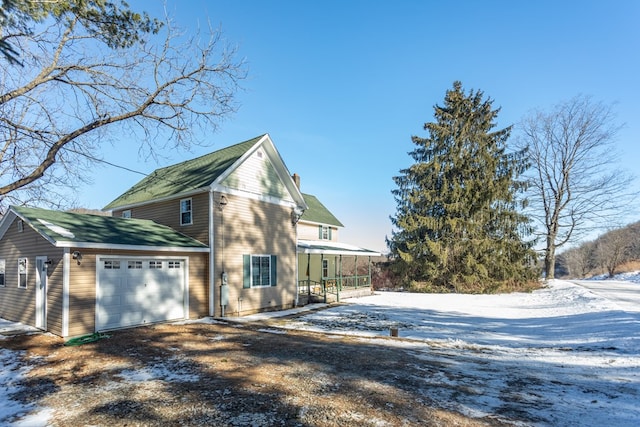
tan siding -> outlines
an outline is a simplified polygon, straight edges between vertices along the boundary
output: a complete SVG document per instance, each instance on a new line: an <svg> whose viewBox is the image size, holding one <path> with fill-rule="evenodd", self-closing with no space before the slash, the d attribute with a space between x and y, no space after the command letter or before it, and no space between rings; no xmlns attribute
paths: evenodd
<svg viewBox="0 0 640 427"><path fill-rule="evenodd" d="M156 202L130 209L132 218L144 219L148 219L170 227L184 234L194 238L207 245L209 240L208 227L209 227L208 218L209 204L208 193L202 193L189 197L192 199L193 219L193 225L180 225L180 200L185 198L172 199L168 201ZM114 210L113 215L118 217L122 215L122 210Z"/></svg>
<svg viewBox="0 0 640 427"><path fill-rule="evenodd" d="M239 190L261 196L268 195L280 199L291 201L293 200L286 187L279 177L270 159L261 147L248 158L228 177L221 184L230 188Z"/></svg>
<svg viewBox="0 0 640 427"><path fill-rule="evenodd" d="M296 249L295 228L291 222L291 208L243 198L227 195L228 203L222 213L216 212L214 229L216 245L215 250L216 281L215 285L216 297L216 316L221 314L219 303L220 275L224 269L228 274L230 289L230 302L226 310L225 315L242 315L263 310L280 308L293 306L296 294ZM243 258L245 254L277 255L277 287L243 289Z"/></svg>
<svg viewBox="0 0 640 427"><path fill-rule="evenodd" d="M18 231L16 219L10 226L0 242L0 259L5 259L6 266L5 273L5 286L0 288L0 317L13 321L17 321L30 325L35 325L36 271L35 256L46 256L52 261L52 265L48 268L47 311L47 329L59 334L61 329L62 308L61 304L62 286L61 276L62 268L62 256L63 250L52 245L26 224L22 232ZM18 269L17 262L20 257L26 257L28 261L27 274L27 289L18 288Z"/></svg>
<svg viewBox="0 0 640 427"><path fill-rule="evenodd" d="M96 280L96 274L95 253L87 249L81 249L71 248L71 252L77 250L83 255L80 263L72 259L70 260L69 307L69 336L77 336L95 332L95 312L96 294L95 290Z"/></svg>
<svg viewBox="0 0 640 427"><path fill-rule="evenodd" d="M47 255L52 264L48 268L48 274L47 313L47 330L58 335L62 335L63 303L63 249L50 247L55 250Z"/></svg>
<svg viewBox="0 0 640 427"><path fill-rule="evenodd" d="M208 254L190 254L189 267L189 318L198 318L207 316L209 312L209 298L208 279L209 275L208 264Z"/></svg>
<svg viewBox="0 0 640 427"><path fill-rule="evenodd" d="M298 238L305 240L319 240L319 224L312 224L300 222L298 224ZM339 241L338 236L338 228L334 227L331 227L331 237L330 241Z"/></svg>

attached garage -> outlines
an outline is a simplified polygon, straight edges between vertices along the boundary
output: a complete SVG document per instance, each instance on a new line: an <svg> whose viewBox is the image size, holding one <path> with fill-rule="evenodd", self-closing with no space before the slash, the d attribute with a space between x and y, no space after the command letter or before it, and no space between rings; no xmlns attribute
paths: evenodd
<svg viewBox="0 0 640 427"><path fill-rule="evenodd" d="M188 312L188 258L153 258L98 256L96 264L96 331L105 330L185 318Z"/></svg>
<svg viewBox="0 0 640 427"><path fill-rule="evenodd" d="M209 248L205 244L163 225L146 220L74 213L22 207L11 207L0 222L0 280L0 313L0 317L29 324L64 337L72 337L100 331L203 316L207 315L209 306L208 265Z"/></svg>

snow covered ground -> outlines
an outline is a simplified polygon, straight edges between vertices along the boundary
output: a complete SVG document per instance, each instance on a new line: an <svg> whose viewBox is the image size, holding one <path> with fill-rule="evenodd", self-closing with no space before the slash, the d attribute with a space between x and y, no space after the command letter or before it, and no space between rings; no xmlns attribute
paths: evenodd
<svg viewBox="0 0 640 427"><path fill-rule="evenodd" d="M398 328L400 340L384 340L381 345L394 345L411 352L425 362L424 376L418 379L424 384L423 391L424 397L446 408L473 416L502 416L512 419L530 420L523 425L550 426L640 426L640 309L632 312L621 310L616 304L572 283L554 280L547 288L530 294L476 295L442 294L379 293L374 296L348 300L349 304L303 316L287 326L291 328L359 335L365 337L388 335L391 328ZM637 298L640 304L640 285Z"/></svg>
<svg viewBox="0 0 640 427"><path fill-rule="evenodd" d="M415 355L417 361L412 370L421 374L400 380L420 384L421 400L475 417L487 416L513 420L525 420L520 425L547 426L603 426L620 427L640 425L640 310L623 310L613 302L582 287L563 281L552 281L547 288L529 294L475 295L445 294L419 294L384 292L373 296L347 300L347 304L314 312L283 322L285 328L354 335L363 340L375 340L375 344L392 346ZM27 371L18 361L21 354L0 348L0 389L6 397L18 390L20 381ZM0 398L0 421L21 412L34 414L22 422L47 420L47 408L15 407L15 401ZM290 313L278 312L240 318L244 321L258 320ZM380 340L380 336L388 337L391 328L398 328L399 338ZM282 329L268 328L267 332L282 333ZM143 381L132 373L131 381ZM627 278L631 284L639 276Z"/></svg>

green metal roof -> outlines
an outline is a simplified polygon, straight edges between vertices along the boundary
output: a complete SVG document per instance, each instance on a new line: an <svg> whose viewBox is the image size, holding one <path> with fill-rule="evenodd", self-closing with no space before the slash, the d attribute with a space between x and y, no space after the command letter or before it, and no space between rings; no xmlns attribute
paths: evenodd
<svg viewBox="0 0 640 427"><path fill-rule="evenodd" d="M110 248L131 249L152 248L158 250L164 249L194 251L208 251L207 246L196 240L172 229L149 220L134 219L56 211L36 208L18 207L13 206L9 209L14 212L46 239L56 246L65 247Z"/></svg>
<svg viewBox="0 0 640 427"><path fill-rule="evenodd" d="M308 208L301 217L301 220L323 224L338 226L343 227L343 224L319 201L315 196L302 193L305 202L308 206Z"/></svg>
<svg viewBox="0 0 640 427"><path fill-rule="evenodd" d="M105 211L119 207L129 206L144 202L187 193L208 187L223 173L241 157L265 135L257 137L194 159L183 162L170 166L157 169L106 206Z"/></svg>

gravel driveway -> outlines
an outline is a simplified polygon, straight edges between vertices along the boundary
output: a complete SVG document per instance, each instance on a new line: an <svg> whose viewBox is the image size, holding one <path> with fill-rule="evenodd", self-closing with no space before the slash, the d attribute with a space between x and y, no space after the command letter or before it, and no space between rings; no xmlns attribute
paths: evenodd
<svg viewBox="0 0 640 427"><path fill-rule="evenodd" d="M276 327L279 321L244 324L217 322L210 324L163 324L112 332L109 338L75 347L64 346L62 339L46 334L16 336L2 341L2 348L24 351L24 363L33 366L16 393L8 397L14 401L34 403L36 408L50 410L49 425L56 426L161 426L184 425L237 426L397 426L496 426L513 425L506 421L527 421L492 418L474 419L442 409L443 405L430 400L422 382L415 379L441 369L399 348L380 345L385 338L371 339L280 329ZM461 386L459 393L468 392Z"/></svg>

